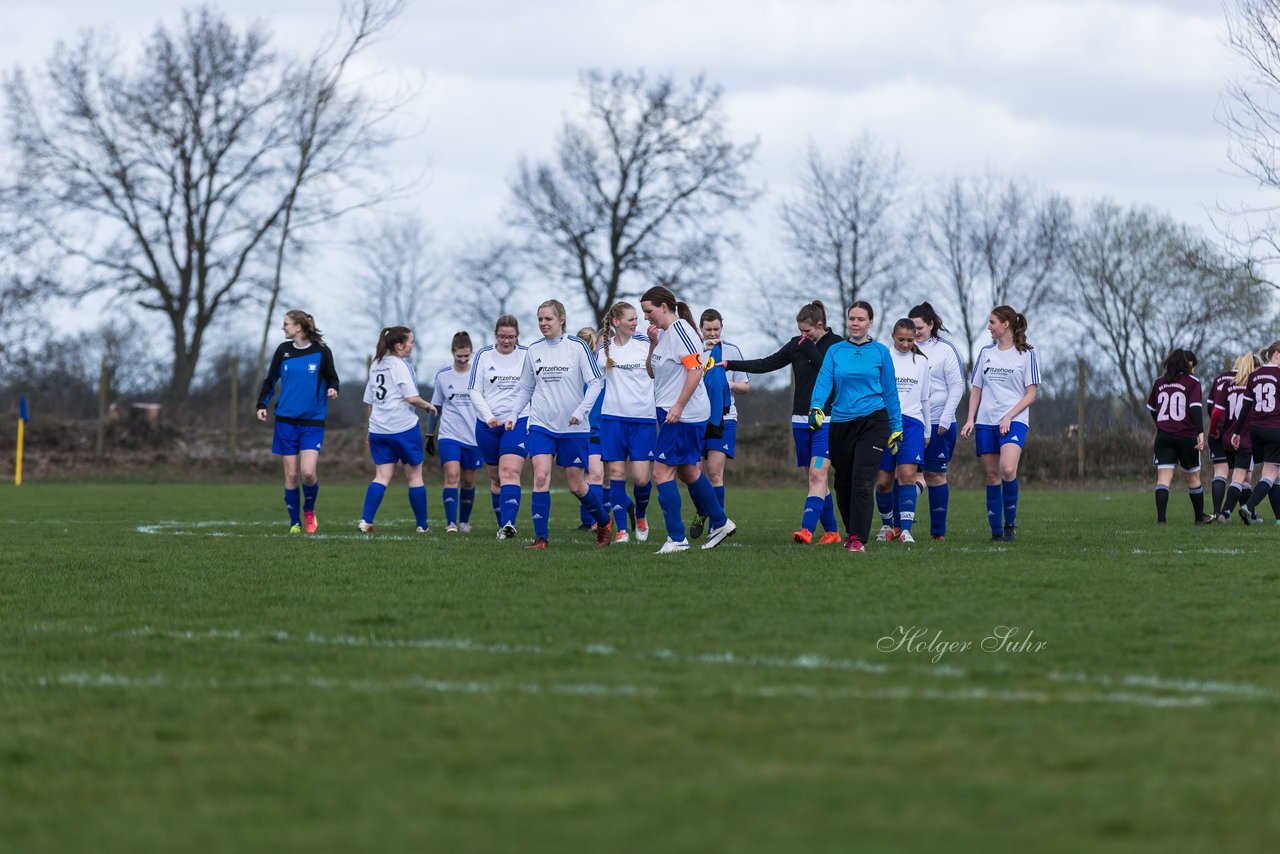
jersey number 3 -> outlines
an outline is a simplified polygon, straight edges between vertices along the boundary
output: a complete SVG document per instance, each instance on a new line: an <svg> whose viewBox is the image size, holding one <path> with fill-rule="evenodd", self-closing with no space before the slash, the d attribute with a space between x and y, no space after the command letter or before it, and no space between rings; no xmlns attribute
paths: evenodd
<svg viewBox="0 0 1280 854"><path fill-rule="evenodd" d="M376 387L375 394L375 398L379 401L385 400L387 395L386 384L386 374L380 373L375 376L375 383Z"/></svg>

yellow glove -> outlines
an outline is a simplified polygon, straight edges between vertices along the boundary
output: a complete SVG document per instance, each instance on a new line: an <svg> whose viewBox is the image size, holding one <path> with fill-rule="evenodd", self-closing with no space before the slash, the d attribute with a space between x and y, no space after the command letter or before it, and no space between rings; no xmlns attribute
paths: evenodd
<svg viewBox="0 0 1280 854"><path fill-rule="evenodd" d="M811 430L816 430L822 427L826 419L826 415L821 408L814 408L810 410L808 417L808 425Z"/></svg>
<svg viewBox="0 0 1280 854"><path fill-rule="evenodd" d="M703 364L704 372L708 372L713 369L716 365L714 358L711 354L708 354Z"/></svg>
<svg viewBox="0 0 1280 854"><path fill-rule="evenodd" d="M891 432L887 444L887 446L891 454L896 454L903 438L903 434L901 430Z"/></svg>

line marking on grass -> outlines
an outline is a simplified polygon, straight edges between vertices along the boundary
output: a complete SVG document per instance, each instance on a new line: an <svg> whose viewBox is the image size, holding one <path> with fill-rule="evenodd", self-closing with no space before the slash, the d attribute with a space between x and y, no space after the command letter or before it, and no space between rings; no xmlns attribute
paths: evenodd
<svg viewBox="0 0 1280 854"><path fill-rule="evenodd" d="M685 692L629 684L534 682L511 683L441 680L418 676L385 680L364 679L352 680L320 676L296 678L289 675L243 679L170 679L163 674L135 676L77 671L24 680L3 676L4 686L27 685L43 688L157 689L227 691L301 689L366 693L375 692L414 691L448 694L512 694L615 698L656 698L686 696ZM1162 708L1198 708L1214 705L1212 698L1201 695L1171 697L1119 691L1095 693L1078 692L1056 693L1037 690L968 688L943 690L900 687L877 689L833 689L810 686L764 686L756 688L732 687L726 690L714 688L691 692L711 699L727 695L753 699L799 699L815 701L866 700L870 701L995 702L1038 704L1115 704Z"/></svg>

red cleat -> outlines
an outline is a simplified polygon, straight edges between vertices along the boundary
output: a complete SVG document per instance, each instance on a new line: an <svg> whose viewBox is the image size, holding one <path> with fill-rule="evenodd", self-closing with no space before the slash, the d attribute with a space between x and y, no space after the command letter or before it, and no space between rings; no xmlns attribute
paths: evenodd
<svg viewBox="0 0 1280 854"><path fill-rule="evenodd" d="M597 524L595 530L597 547L601 548L609 546L612 541L612 522L604 525Z"/></svg>
<svg viewBox="0 0 1280 854"><path fill-rule="evenodd" d="M844 543L844 549L849 552L863 553L865 550L864 546L857 536L851 534L846 539Z"/></svg>
<svg viewBox="0 0 1280 854"><path fill-rule="evenodd" d="M318 525L314 511L305 511L303 515L304 525L304 529L308 534L312 534L316 533L318 529Z"/></svg>
<svg viewBox="0 0 1280 854"><path fill-rule="evenodd" d="M534 540L534 542L524 547L527 550L548 550L548 542L546 539L539 537Z"/></svg>

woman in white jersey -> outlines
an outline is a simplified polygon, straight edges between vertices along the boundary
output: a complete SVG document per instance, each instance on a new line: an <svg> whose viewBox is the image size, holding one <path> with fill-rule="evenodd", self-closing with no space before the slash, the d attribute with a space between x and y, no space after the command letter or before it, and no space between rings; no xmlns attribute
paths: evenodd
<svg viewBox="0 0 1280 854"><path fill-rule="evenodd" d="M705 371L704 381L713 408L703 445L703 470L711 482L722 507L726 506L724 475L727 460L733 458L736 451L736 436L738 415L734 395L749 393L749 375L744 372L725 368L725 361L743 361L742 351L734 344L723 341L723 317L716 309L706 309L699 318L699 326L709 358L710 367ZM701 536L706 518L698 513L689 526L688 535L695 539ZM719 419L715 408L720 405Z"/></svg>
<svg viewBox="0 0 1280 854"><path fill-rule="evenodd" d="M610 483L607 476L601 450L600 418L606 384L602 388L589 414L588 423L589 428L587 480L588 488L601 503L607 513L611 512L610 503L607 498ZM577 337L581 338L593 354L597 354L598 331L592 327L582 327L577 332ZM586 503L579 505L580 523L574 531L592 531L596 527Z"/></svg>
<svg viewBox="0 0 1280 854"><path fill-rule="evenodd" d="M491 500L498 527L497 536L499 540L514 538L522 494L521 483L522 470L527 456L528 406L514 410L520 379L523 373L527 349L518 344L519 322L513 315L501 315L494 324L495 344L481 348L472 360L469 391L476 415L475 434L481 457L489 468Z"/></svg>
<svg viewBox="0 0 1280 854"><path fill-rule="evenodd" d="M915 344L915 323L907 317L897 321L892 330L892 345L890 349L902 417L902 437L896 451L887 447L881 460L876 486L878 508L882 519L882 527L877 537L877 541L889 541L897 537L904 543L914 543L912 531L918 494L915 479L930 439L926 426L928 407L931 391L931 367L928 359ZM895 513L901 527L894 526Z"/></svg>
<svg viewBox="0 0 1280 854"><path fill-rule="evenodd" d="M648 373L654 380L658 433L655 441L653 478L657 486L668 537L658 554L667 554L687 550L689 546L682 517L681 499L676 478L685 483L696 506L707 515L711 526L702 549L713 548L736 531L736 525L726 516L713 488L698 466L710 411L709 401L702 383L703 363L703 345L693 325L692 315L687 304L677 300L669 288L651 287L641 298L641 308L648 323Z"/></svg>
<svg viewBox="0 0 1280 854"><path fill-rule="evenodd" d="M539 306L537 314L538 324L543 337L529 346L515 404L517 410L529 405L528 451L533 464L534 482L531 504L535 538L527 549L546 550L549 544L550 484L553 464L563 468L568 488L582 503L586 503L596 526L596 542L599 547L610 545L613 527L597 495L588 489L585 473L589 456L589 413L601 390L602 378L594 356L581 338L565 334L566 312L558 300L548 300Z"/></svg>
<svg viewBox="0 0 1280 854"><path fill-rule="evenodd" d="M982 463L987 485L987 511L993 541L1013 542L1016 538L1016 518L1018 499L1018 466L1028 432L1028 409L1036 397L1040 378L1034 349L1026 340L1026 318L1006 304L992 309L986 326L994 341L978 354L970 381L972 388L967 421L961 431L963 437L975 436L976 451Z"/></svg>
<svg viewBox="0 0 1280 854"><path fill-rule="evenodd" d="M625 301L614 304L605 315L596 357L606 379L601 410L601 452L610 482L610 498L619 542L632 539L627 527L630 509L634 508L635 538L640 543L648 540L647 512L652 490L651 471L653 450L657 432L653 381L647 370L649 338L637 333L638 317L635 307ZM634 488L634 505L625 490L628 460Z"/></svg>
<svg viewBox="0 0 1280 854"><path fill-rule="evenodd" d="M927 301L910 309L907 316L914 322L916 344L930 361L930 401L926 410L928 439L923 466L924 483L927 488L931 539L945 541L947 513L949 508L949 486L947 482L947 472L954 450L956 435L955 415L965 390L963 362L954 343L941 335L946 329L941 318Z"/></svg>
<svg viewBox="0 0 1280 854"><path fill-rule="evenodd" d="M375 477L368 487L358 528L363 533L373 532L375 516L398 462L403 463L408 484L409 501L417 524L417 533L426 533L428 529L427 497L422 474L423 440L415 407L438 415L437 408L420 396L413 366L409 360L415 345L413 332L405 326L383 328L379 336L375 359L370 365L368 381L363 400L369 406L367 443L375 466Z"/></svg>
<svg viewBox="0 0 1280 854"><path fill-rule="evenodd" d="M471 532L470 520L475 498L475 472L485 466L476 441L476 417L469 391L472 343L469 333L460 330L451 341L452 364L438 371L434 380L432 403L440 409L440 416L427 440L427 453L433 455L438 450L443 472L442 500L446 517L446 533Z"/></svg>

